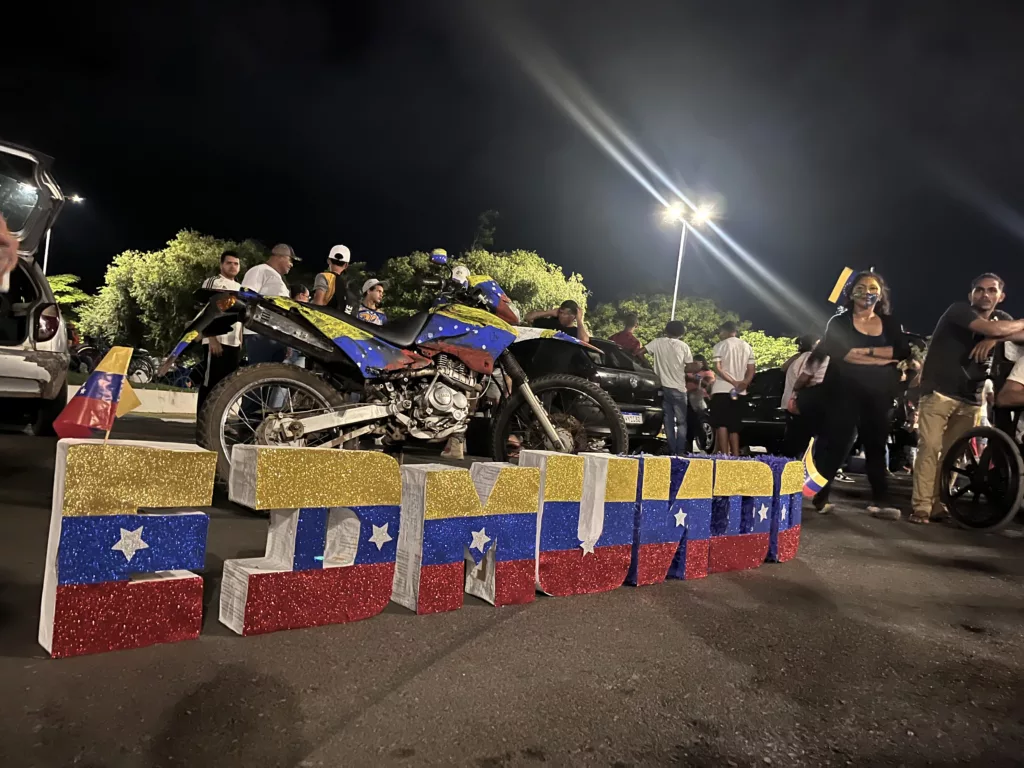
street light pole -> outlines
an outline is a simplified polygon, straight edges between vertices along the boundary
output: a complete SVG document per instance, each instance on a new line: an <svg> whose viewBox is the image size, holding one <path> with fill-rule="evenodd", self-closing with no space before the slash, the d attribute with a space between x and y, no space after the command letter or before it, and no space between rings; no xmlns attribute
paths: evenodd
<svg viewBox="0 0 1024 768"><path fill-rule="evenodd" d="M48 260L51 236L52 229L48 229L46 233L43 260L43 272L44 276L47 274Z"/></svg>
<svg viewBox="0 0 1024 768"><path fill-rule="evenodd" d="M677 271L676 269L672 306L670 320L674 320L675 316L678 293L679 282L684 253L687 228L687 224L685 220L681 220L681 233L677 261Z"/></svg>

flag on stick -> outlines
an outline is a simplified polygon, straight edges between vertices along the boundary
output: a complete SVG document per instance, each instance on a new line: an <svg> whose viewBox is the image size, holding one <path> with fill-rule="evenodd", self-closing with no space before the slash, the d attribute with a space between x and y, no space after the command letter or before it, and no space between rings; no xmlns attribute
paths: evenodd
<svg viewBox="0 0 1024 768"><path fill-rule="evenodd" d="M127 371L134 349L127 347L113 347L96 367L85 383L79 389L55 421L53 427L60 438L86 438L103 436L109 433L117 416L122 416L140 406L141 402L127 381Z"/></svg>

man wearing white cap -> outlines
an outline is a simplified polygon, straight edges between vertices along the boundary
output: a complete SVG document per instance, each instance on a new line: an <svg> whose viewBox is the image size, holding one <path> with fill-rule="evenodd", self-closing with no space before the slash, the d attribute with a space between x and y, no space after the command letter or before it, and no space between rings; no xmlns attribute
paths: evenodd
<svg viewBox="0 0 1024 768"><path fill-rule="evenodd" d="M387 324L387 315L378 309L382 300L386 283L376 279L369 279L363 284L361 292L362 296L361 305L355 316L363 321L379 325Z"/></svg>
<svg viewBox="0 0 1024 768"><path fill-rule="evenodd" d="M314 282L314 289L312 303L321 306L329 306L344 312L348 310L348 288L347 281L340 277L348 268L351 258L350 250L347 246L339 244L332 248L328 257L328 270L317 275Z"/></svg>

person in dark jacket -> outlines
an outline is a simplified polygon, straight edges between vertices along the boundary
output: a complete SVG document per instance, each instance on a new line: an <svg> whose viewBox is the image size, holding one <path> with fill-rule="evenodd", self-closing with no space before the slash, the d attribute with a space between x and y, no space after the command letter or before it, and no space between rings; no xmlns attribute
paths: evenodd
<svg viewBox="0 0 1024 768"><path fill-rule="evenodd" d="M889 290L883 278L875 272L863 272L854 277L849 300L844 309L829 321L823 339L812 354L811 360L830 359L821 387L827 409L814 447L813 461L827 485L815 495L814 506L820 512L827 512L831 506L828 502L832 481L848 455L858 434L864 450L867 474L872 488L873 501L867 511L884 517L898 519L901 513L889 500L885 453L894 400L898 388L900 373L896 364L910 356L909 344L901 326L892 316Z"/></svg>

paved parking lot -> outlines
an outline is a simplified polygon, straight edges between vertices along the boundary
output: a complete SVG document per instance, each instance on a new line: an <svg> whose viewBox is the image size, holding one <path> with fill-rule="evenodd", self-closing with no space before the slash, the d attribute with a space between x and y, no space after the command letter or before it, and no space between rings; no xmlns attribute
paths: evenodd
<svg viewBox="0 0 1024 768"><path fill-rule="evenodd" d="M52 480L54 440L4 434L0 439L0 470L4 491L0 580L0 766L19 766L208 766L531 765L535 764L743 766L786 765L1019 765L1024 757L1024 542L1018 528L1000 536L978 536L943 525L919 526L875 520L857 511L853 497L835 515L806 519L799 559L747 572L576 598L540 598L532 605L496 609L469 597L462 611L420 618L393 604L379 617L358 623L245 638L236 637L217 621L219 576L223 559L262 554L267 522L224 503L212 510L205 578L205 631L197 641L96 656L50 661L35 641ZM124 437L188 440L192 425L129 417L117 428Z"/></svg>

